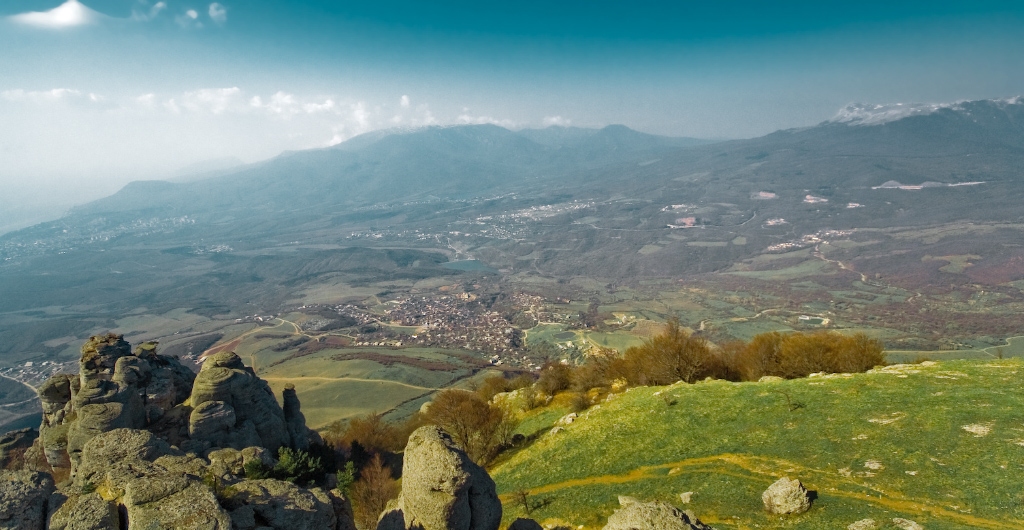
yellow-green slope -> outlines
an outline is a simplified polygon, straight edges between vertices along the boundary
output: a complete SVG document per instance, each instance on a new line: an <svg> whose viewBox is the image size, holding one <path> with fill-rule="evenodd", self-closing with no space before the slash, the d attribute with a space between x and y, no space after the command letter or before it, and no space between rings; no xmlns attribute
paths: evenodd
<svg viewBox="0 0 1024 530"><path fill-rule="evenodd" d="M895 366L869 373L766 383L711 382L634 389L596 407L556 434L546 434L492 470L510 520L525 515L511 494L525 489L536 508L531 515L538 520L591 528L602 526L617 504L617 495L630 495L645 500L659 499L687 509L719 528L842 528L864 517L886 522L897 516L915 520L930 530L959 528L1024 529L1024 362L1016 360L964 361ZM780 476L796 476L819 495L810 512L791 518L764 514L759 494ZM536 411L547 420L526 423L540 430L558 414ZM679 493L694 491L692 503L682 505Z"/></svg>

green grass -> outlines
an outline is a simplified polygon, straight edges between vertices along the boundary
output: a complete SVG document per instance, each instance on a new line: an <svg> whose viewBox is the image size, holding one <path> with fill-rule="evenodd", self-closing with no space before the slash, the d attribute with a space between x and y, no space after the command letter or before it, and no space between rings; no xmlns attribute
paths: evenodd
<svg viewBox="0 0 1024 530"><path fill-rule="evenodd" d="M916 520L930 530L962 528L1024 528L1024 388L1021 384L1024 361L1017 359L896 366L866 374L765 383L714 382L634 389L592 409L558 435L544 434L536 443L505 459L491 472L506 503L506 523L524 514L511 501L510 493L525 489L536 502L547 502L531 515L539 521L599 528L617 505L617 495L630 495L645 500L659 499L680 506L678 494L693 490L695 499L685 507L719 528L842 528L867 516L885 522L896 516ZM792 517L775 517L764 514L759 494L778 477L795 476L819 495L809 513ZM565 410L532 411L526 431L535 432L548 428ZM785 393L802 407L790 410Z"/></svg>

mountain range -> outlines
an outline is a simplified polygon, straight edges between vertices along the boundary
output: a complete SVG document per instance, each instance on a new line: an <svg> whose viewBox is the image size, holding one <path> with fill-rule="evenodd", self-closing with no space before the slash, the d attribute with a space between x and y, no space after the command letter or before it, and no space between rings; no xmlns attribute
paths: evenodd
<svg viewBox="0 0 1024 530"><path fill-rule="evenodd" d="M26 359L43 340L104 329L127 311L185 308L206 315L240 315L273 309L328 281L359 285L387 280L454 274L445 261L474 260L503 278L595 279L599 285L639 285L649 279L746 278L760 270L783 268L812 259L852 278L880 277L911 294L954 289L999 290L1007 301L1021 297L1012 282L1024 279L1024 248L1020 244L1024 204L1024 100L1013 98L911 108L856 105L817 126L780 131L755 139L715 142L650 135L614 125L599 130L561 127L516 132L489 124L373 132L329 148L288 153L261 163L220 170L209 178L184 182L136 181L109 198L77 207L61 219L0 236L0 313L9 317L0 330L0 356L21 352Z"/></svg>

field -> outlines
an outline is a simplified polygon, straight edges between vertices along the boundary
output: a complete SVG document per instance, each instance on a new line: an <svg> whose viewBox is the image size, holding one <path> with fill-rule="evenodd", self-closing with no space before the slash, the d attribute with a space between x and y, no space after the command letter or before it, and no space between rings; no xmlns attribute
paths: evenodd
<svg viewBox="0 0 1024 530"><path fill-rule="evenodd" d="M312 428L321 428L333 422L364 414L389 412L408 402L414 401L425 402L436 390L450 385L477 372L480 369L442 351L424 349L386 350L355 348L341 350L329 349L293 359L258 371L258 375L267 381L278 397L286 383L295 385L307 423Z"/></svg>
<svg viewBox="0 0 1024 530"><path fill-rule="evenodd" d="M514 492L526 491L535 508L531 516L543 523L599 528L617 505L618 494L663 501L689 509L716 528L842 528L865 517L885 522L897 516L914 520L931 530L967 528L1007 529L1024 527L1021 459L1024 454L1024 387L1020 386L1024 360L1009 359L896 365L864 374L832 376L768 383L729 383L720 381L634 389L596 406L556 435L547 432L566 410L555 407L531 411L521 427L524 434L540 438L491 470L506 505L506 523L526 514L512 502ZM765 515L759 494L781 476L797 477L818 496L810 512L792 518ZM692 503L681 505L679 494L694 491Z"/></svg>

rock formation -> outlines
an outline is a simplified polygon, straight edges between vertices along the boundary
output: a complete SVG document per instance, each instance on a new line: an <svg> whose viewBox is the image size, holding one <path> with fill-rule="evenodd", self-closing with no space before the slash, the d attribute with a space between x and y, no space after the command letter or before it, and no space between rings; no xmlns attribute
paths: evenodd
<svg viewBox="0 0 1024 530"><path fill-rule="evenodd" d="M666 503L658 501L644 503L630 497L620 496L619 500L621 507L610 516L603 530L714 530L709 526L704 524L691 513L682 511Z"/></svg>
<svg viewBox="0 0 1024 530"><path fill-rule="evenodd" d="M31 428L26 428L9 432L0 436L0 468L6 468L13 460L17 458L19 452L23 456L25 451L33 445L38 436L38 430Z"/></svg>
<svg viewBox="0 0 1024 530"><path fill-rule="evenodd" d="M434 426L425 426L414 431L409 439L404 455L402 490L398 500L390 504L379 520L377 530L497 530L501 521L502 509L493 481L484 469L472 462L464 452L457 448L447 433Z"/></svg>
<svg viewBox="0 0 1024 530"><path fill-rule="evenodd" d="M136 529L227 529L355 530L349 501L340 493L269 478L248 481L245 464L254 463L262 470L273 469L278 448L305 450L323 441L306 426L294 388L285 390L282 409L267 384L231 352L210 356L197 376L173 358L156 354L156 343L144 343L133 352L120 335L93 336L83 347L78 375L54 375L39 388L44 414L38 438L32 448L43 454L55 476L67 477L55 494L53 481L47 474L26 472L0 474L0 528L78 530L121 528Z"/></svg>
<svg viewBox="0 0 1024 530"><path fill-rule="evenodd" d="M806 512L811 506L811 495L799 480L783 477L771 485L768 489L763 492L762 497L765 509L769 514L798 514Z"/></svg>
<svg viewBox="0 0 1024 530"><path fill-rule="evenodd" d="M0 471L0 530L37 530L42 527L41 522L45 520L49 505L50 498L54 491L54 485L52 480L49 476L42 473L27 471Z"/></svg>
<svg viewBox="0 0 1024 530"><path fill-rule="evenodd" d="M542 526L539 523L532 519L524 518L518 518L510 524L507 530L544 530Z"/></svg>

